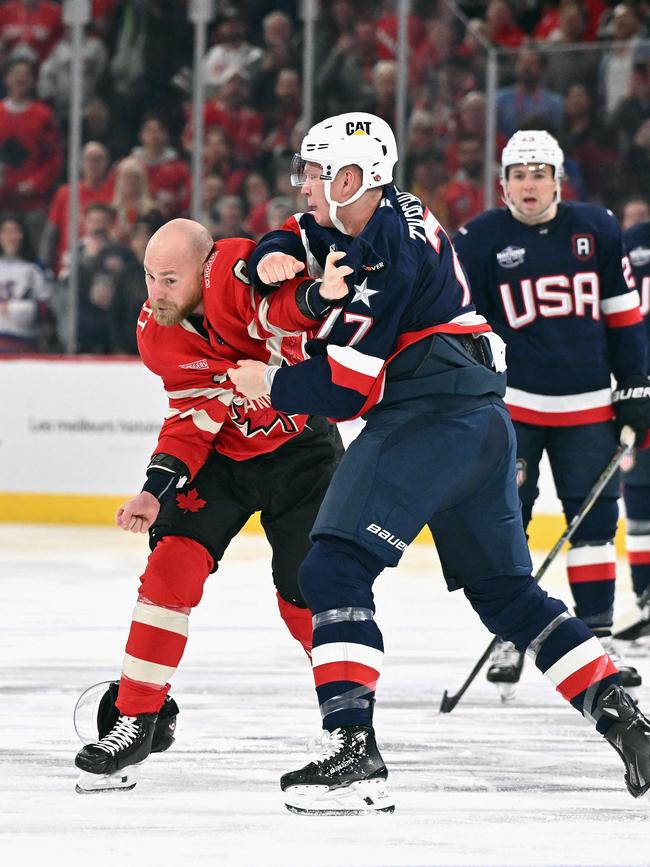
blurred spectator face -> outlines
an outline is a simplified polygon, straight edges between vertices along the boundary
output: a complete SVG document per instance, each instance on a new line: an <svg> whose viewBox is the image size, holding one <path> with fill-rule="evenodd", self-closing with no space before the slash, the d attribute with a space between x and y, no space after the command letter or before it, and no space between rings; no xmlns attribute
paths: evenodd
<svg viewBox="0 0 650 867"><path fill-rule="evenodd" d="M138 222L134 228L129 243L129 247L140 263L144 262L146 247L152 235L151 229L146 223Z"/></svg>
<svg viewBox="0 0 650 867"><path fill-rule="evenodd" d="M526 51L519 53L515 68L516 80L526 88L532 90L540 85L544 74L544 68L542 59L538 53Z"/></svg>
<svg viewBox="0 0 650 867"><path fill-rule="evenodd" d="M251 173L246 179L244 186L246 199L251 208L267 200L269 196L269 188L264 178L259 173Z"/></svg>
<svg viewBox="0 0 650 867"><path fill-rule="evenodd" d="M563 41L570 43L578 43L584 40L587 24L587 20L582 8L580 5L571 3L560 7L559 23L562 34Z"/></svg>
<svg viewBox="0 0 650 867"><path fill-rule="evenodd" d="M376 48L376 33L375 26L373 21L357 21L355 28L355 49L358 54L365 55L373 53Z"/></svg>
<svg viewBox="0 0 650 867"><path fill-rule="evenodd" d="M638 20L631 6L624 4L620 4L614 8L613 19L613 40L625 41L631 38L638 32L640 25Z"/></svg>
<svg viewBox="0 0 650 867"><path fill-rule="evenodd" d="M483 165L483 146L481 141L477 139L466 139L460 141L458 147L458 160L460 168L464 170L470 178L477 179L481 177Z"/></svg>
<svg viewBox="0 0 650 867"><path fill-rule="evenodd" d="M591 100L587 89L581 84L573 84L568 91L565 100L565 113L569 118L583 117L589 114L591 106Z"/></svg>
<svg viewBox="0 0 650 867"><path fill-rule="evenodd" d="M272 231L281 228L282 224L294 213L294 204L290 199L283 197L276 197L269 202L267 209L267 219L268 231Z"/></svg>
<svg viewBox="0 0 650 867"><path fill-rule="evenodd" d="M221 178L215 176L211 176L203 179L202 190L202 202L204 211L209 212L211 211L222 195L224 186Z"/></svg>
<svg viewBox="0 0 650 867"><path fill-rule="evenodd" d="M441 160L432 155L431 156L418 160L414 167L412 177L412 186L432 191L445 183L448 179L445 167Z"/></svg>
<svg viewBox="0 0 650 867"><path fill-rule="evenodd" d="M230 158L230 149L224 133L219 129L214 128L206 132L204 148L204 157L206 165L211 166L222 162Z"/></svg>
<svg viewBox="0 0 650 867"><path fill-rule="evenodd" d="M292 26L290 18L280 11L272 12L264 18L263 25L263 36L264 42L268 47L275 46L285 47L292 37Z"/></svg>
<svg viewBox="0 0 650 867"><path fill-rule="evenodd" d="M17 102L22 102L29 98L33 90L34 84L34 78L30 64L23 62L15 62L8 70L4 79L8 99Z"/></svg>
<svg viewBox="0 0 650 867"><path fill-rule="evenodd" d="M85 182L93 187L104 179L108 166L108 154L106 148L101 144L94 142L90 142L83 148L82 155L82 172Z"/></svg>
<svg viewBox="0 0 650 867"><path fill-rule="evenodd" d="M113 222L113 218L109 211L103 209L90 207L86 211L84 217L84 228L85 234L97 240L108 240L111 233Z"/></svg>
<svg viewBox="0 0 650 867"><path fill-rule="evenodd" d="M552 167L547 165L539 166L513 165L509 168L508 175L505 185L506 192L514 204L515 208L528 219L533 222L548 210L554 199L556 191L556 185Z"/></svg>
<svg viewBox="0 0 650 867"><path fill-rule="evenodd" d="M489 33L493 34L513 25L513 18L511 10L508 4L505 0L492 0L488 4L486 11L485 19Z"/></svg>
<svg viewBox="0 0 650 867"><path fill-rule="evenodd" d="M223 233L234 234L241 229L243 218L243 209L242 204L238 197L234 196L225 196L219 204L220 229Z"/></svg>
<svg viewBox="0 0 650 867"><path fill-rule="evenodd" d="M483 136L485 132L486 112L486 101L484 96L477 92L470 92L461 100L459 113L462 130L479 136Z"/></svg>
<svg viewBox="0 0 650 867"><path fill-rule="evenodd" d="M391 103L395 101L396 85L396 63L393 61L381 61L375 65L373 70L372 81L377 98L380 103Z"/></svg>
<svg viewBox="0 0 650 867"><path fill-rule="evenodd" d="M641 198L631 200L625 203L622 214L621 225L622 229L625 230L633 226L650 220L650 208L646 200Z"/></svg>
<svg viewBox="0 0 650 867"><path fill-rule="evenodd" d="M5 219L0 224L0 248L3 255L12 258L17 256L22 245L24 236L23 231L19 223L12 219Z"/></svg>
<svg viewBox="0 0 650 867"><path fill-rule="evenodd" d="M235 46L240 44L244 40L246 33L246 29L243 20L236 15L230 14L221 23L217 29L217 42Z"/></svg>
<svg viewBox="0 0 650 867"><path fill-rule="evenodd" d="M329 12L332 20L337 30L343 32L350 30L353 26L355 21L356 15L354 4L348 0L336 0L330 6Z"/></svg>
<svg viewBox="0 0 650 867"><path fill-rule="evenodd" d="M410 153L417 154L427 153L433 150L436 142L434 122L431 116L426 112L422 111L418 111L417 115L412 116L412 122L410 126L408 149Z"/></svg>
<svg viewBox="0 0 650 867"><path fill-rule="evenodd" d="M109 310L112 305L114 297L114 283L110 276L106 274L98 274L94 278L90 288L89 296L91 304L103 310Z"/></svg>
<svg viewBox="0 0 650 867"><path fill-rule="evenodd" d="M279 73L275 87L275 96L283 103L298 108L302 100L301 83L298 73L292 69L283 69Z"/></svg>
<svg viewBox="0 0 650 867"><path fill-rule="evenodd" d="M232 108L237 108L246 102L248 95L248 86L247 81L243 75L238 71L233 71L220 87L218 95L221 100L228 106Z"/></svg>
<svg viewBox="0 0 650 867"><path fill-rule="evenodd" d="M155 153L161 153L169 143L169 134L164 124L157 119L153 118L149 118L142 126L140 132L140 142L146 150Z"/></svg>
<svg viewBox="0 0 650 867"><path fill-rule="evenodd" d="M116 175L116 193L120 196L130 199L138 198L147 192L147 184L146 171L142 165L136 160L132 159L125 159L119 164Z"/></svg>
<svg viewBox="0 0 650 867"><path fill-rule="evenodd" d="M104 137L110 126L111 120L110 111L103 101L97 99L88 103L84 109L83 116L86 135L92 139L100 139Z"/></svg>

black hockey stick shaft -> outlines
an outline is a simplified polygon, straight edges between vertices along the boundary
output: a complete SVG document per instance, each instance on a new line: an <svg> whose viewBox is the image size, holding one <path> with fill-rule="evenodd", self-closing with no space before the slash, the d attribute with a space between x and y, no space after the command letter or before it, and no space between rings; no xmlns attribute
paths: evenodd
<svg viewBox="0 0 650 867"><path fill-rule="evenodd" d="M614 474L618 469L623 459L633 448L636 434L628 427L624 427L621 433L620 445L583 502L581 506L534 575L535 583L539 583L563 547L572 537ZM477 675L489 657L499 640L498 636L494 636L487 648L477 662L459 690L450 696L445 689L439 709L441 713L450 713L458 703Z"/></svg>

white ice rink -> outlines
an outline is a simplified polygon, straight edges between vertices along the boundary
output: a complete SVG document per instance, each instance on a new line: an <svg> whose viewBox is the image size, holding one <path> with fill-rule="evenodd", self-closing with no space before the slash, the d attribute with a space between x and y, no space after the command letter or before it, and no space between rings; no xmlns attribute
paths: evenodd
<svg viewBox="0 0 650 867"><path fill-rule="evenodd" d="M625 791L621 760L528 664L515 703L501 707L494 690L481 676L451 715L437 714L443 688L457 689L489 639L461 594L446 593L432 547L413 546L398 569L385 572L376 585L377 607L387 651L374 722L397 805L395 815L363 817L300 817L285 812L277 780L282 772L304 764L306 739L318 733L319 721L308 664L280 621L271 585L268 548L262 537L242 536L234 543L218 573L210 578L201 607L192 614L189 646L172 691L180 707L177 741L169 752L152 757L143 767L141 780L133 791L87 796L75 795L73 756L80 747L72 725L73 706L83 688L118 674L137 585L146 554L146 540L117 530L0 525L0 658L0 865L128 865L166 867L189 865L308 867L385 867L397 865L650 865L650 801L634 801ZM562 561L552 571L543 585L567 599ZM650 709L650 658L634 659L649 685L641 690L641 704ZM627 567L620 563L619 607L630 603Z"/></svg>

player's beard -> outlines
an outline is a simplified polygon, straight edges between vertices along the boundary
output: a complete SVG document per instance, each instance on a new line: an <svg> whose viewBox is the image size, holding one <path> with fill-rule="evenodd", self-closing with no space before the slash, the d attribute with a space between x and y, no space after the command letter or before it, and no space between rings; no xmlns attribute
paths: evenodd
<svg viewBox="0 0 650 867"><path fill-rule="evenodd" d="M170 301L166 301L162 304L159 302L151 302L154 318L157 323L162 326L171 326L179 324L194 312L201 300L201 295L182 306Z"/></svg>

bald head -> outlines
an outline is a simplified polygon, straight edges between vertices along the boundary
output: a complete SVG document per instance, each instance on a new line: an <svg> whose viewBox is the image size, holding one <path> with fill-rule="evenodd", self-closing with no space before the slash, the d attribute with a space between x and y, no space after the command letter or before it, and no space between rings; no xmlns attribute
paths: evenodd
<svg viewBox="0 0 650 867"><path fill-rule="evenodd" d="M193 313L203 313L203 267L213 247L213 241L207 229L195 221L178 218L170 221L157 230L147 244L144 261L145 276L149 298L156 321L162 325L176 325Z"/></svg>
<svg viewBox="0 0 650 867"><path fill-rule="evenodd" d="M202 265L212 248L213 240L206 228L197 221L181 218L170 220L162 226L152 235L148 245L147 250L157 251L159 249L166 249L171 257L178 255L185 257L189 256Z"/></svg>

